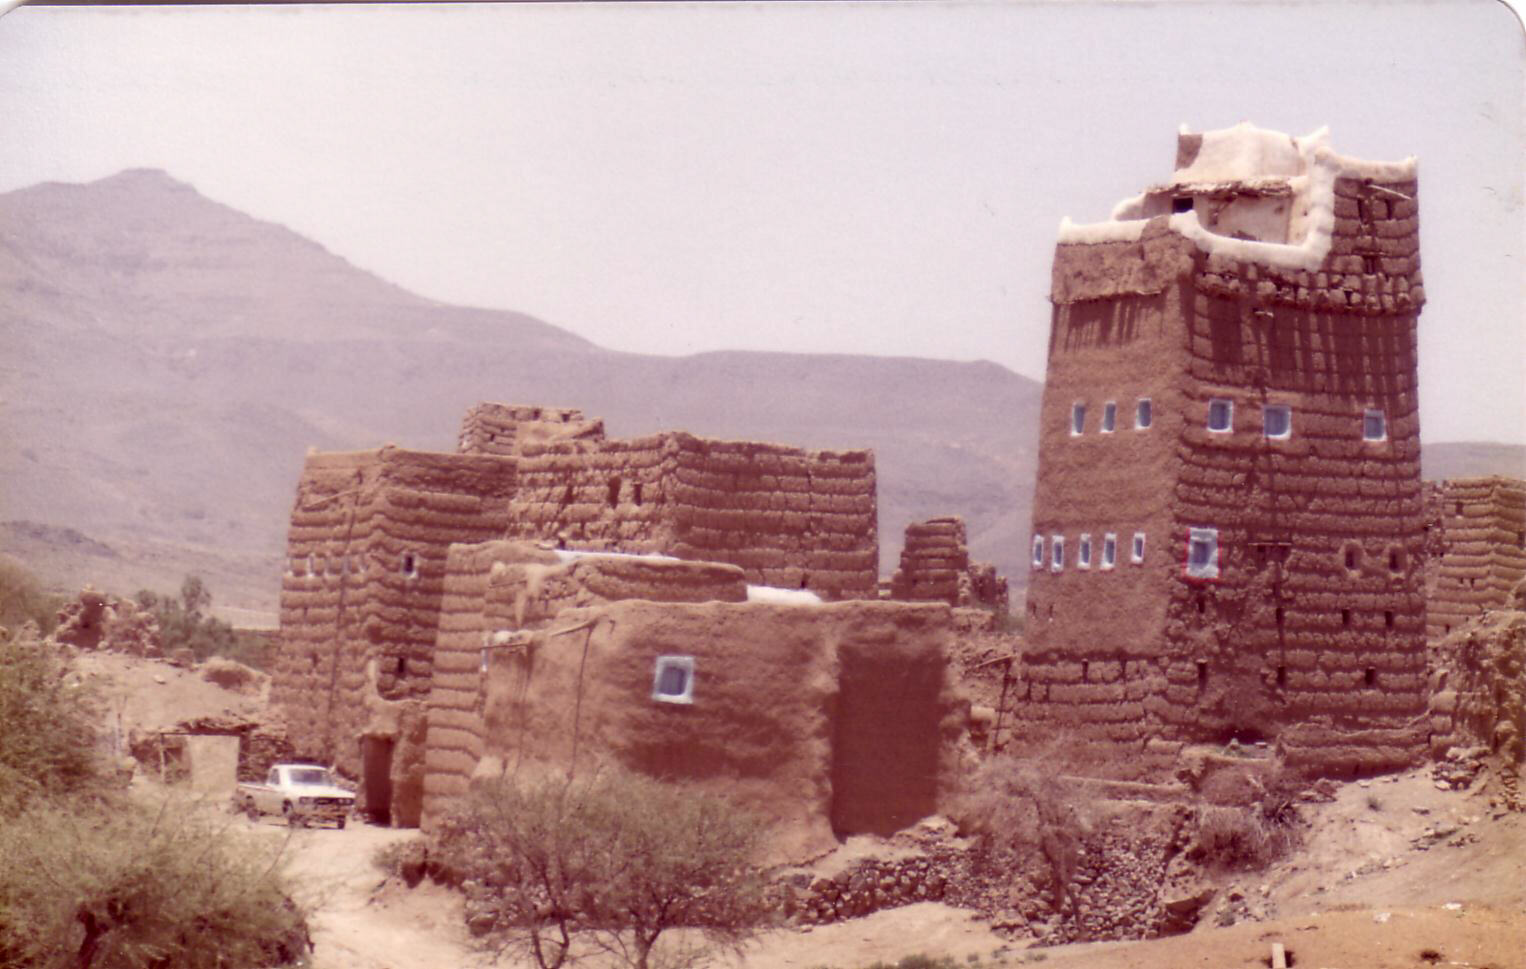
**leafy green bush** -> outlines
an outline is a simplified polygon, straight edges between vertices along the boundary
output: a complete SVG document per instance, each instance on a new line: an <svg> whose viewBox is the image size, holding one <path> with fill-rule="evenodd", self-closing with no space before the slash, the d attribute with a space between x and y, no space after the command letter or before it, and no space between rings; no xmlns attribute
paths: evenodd
<svg viewBox="0 0 1526 969"><path fill-rule="evenodd" d="M22 808L29 800L40 795L77 795L95 792L103 786L109 770L97 750L97 708L94 696L80 684L64 654L53 644L31 638L17 636L0 643L0 820Z"/></svg>
<svg viewBox="0 0 1526 969"><path fill-rule="evenodd" d="M759 832L758 823L721 798L623 772L611 771L576 780L548 777L517 783L509 777L475 788L464 809L443 824L429 856L462 885L482 886L468 902L468 923L494 952L510 951L546 969L552 969L590 952L602 952L631 967L648 969L654 946L668 928L697 928L688 946L664 943L662 963L668 966L703 966L716 948L741 946L769 916L762 875L752 864Z"/></svg>
<svg viewBox="0 0 1526 969"><path fill-rule="evenodd" d="M310 949L304 914L290 900L277 864L282 846L262 843L232 830L193 807L165 804L153 810L122 799L108 811L81 807L76 803L38 800L0 829L0 965L53 969L210 969L214 967L295 965L304 961Z"/></svg>
<svg viewBox="0 0 1526 969"><path fill-rule="evenodd" d="M139 606L153 613L160 626L162 648L168 657L181 650L189 650L197 663L216 655L226 657L257 669L268 669L269 659L264 642L257 636L238 632L228 623L207 614L212 602L212 594L200 577L193 575L184 580L178 598L165 596L148 589L140 590L134 597Z"/></svg>

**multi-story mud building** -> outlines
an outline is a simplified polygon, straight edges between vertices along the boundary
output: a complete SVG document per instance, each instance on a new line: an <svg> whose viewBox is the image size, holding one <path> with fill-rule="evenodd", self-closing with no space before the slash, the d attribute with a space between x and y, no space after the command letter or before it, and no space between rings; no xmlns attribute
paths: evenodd
<svg viewBox="0 0 1526 969"><path fill-rule="evenodd" d="M1033 522L1026 646L1004 710L1020 736L1058 728L1123 742L1271 741L1292 761L1328 770L1373 770L1409 761L1424 749L1425 673L1424 533L1416 379L1416 325L1425 299L1420 270L1415 162L1369 162L1335 154L1324 130L1299 138L1246 125L1180 137L1171 179L1117 206L1110 222L1062 225L1052 269L1052 316Z"/></svg>

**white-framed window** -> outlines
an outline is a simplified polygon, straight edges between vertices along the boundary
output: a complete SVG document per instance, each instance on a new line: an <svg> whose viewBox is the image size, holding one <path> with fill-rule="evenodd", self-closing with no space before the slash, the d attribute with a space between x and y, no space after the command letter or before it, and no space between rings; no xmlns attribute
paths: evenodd
<svg viewBox="0 0 1526 969"><path fill-rule="evenodd" d="M1133 534L1131 550L1131 562L1134 564L1140 564L1144 561L1146 542L1146 537L1144 532L1137 532Z"/></svg>
<svg viewBox="0 0 1526 969"><path fill-rule="evenodd" d="M1064 535L1056 534L1051 537L1051 569L1057 572L1063 569L1065 556L1064 549Z"/></svg>
<svg viewBox="0 0 1526 969"><path fill-rule="evenodd" d="M1363 439L1367 441L1383 441L1387 439L1386 420L1385 412L1381 409L1370 408L1364 410L1362 427L1363 431Z"/></svg>
<svg viewBox="0 0 1526 969"><path fill-rule="evenodd" d="M689 704L693 703L694 679L694 657L684 655L661 655L656 658L652 694L652 699L659 702Z"/></svg>
<svg viewBox="0 0 1526 969"><path fill-rule="evenodd" d="M1111 569L1116 565L1117 553L1117 535L1110 532L1104 534L1101 565L1101 569Z"/></svg>
<svg viewBox="0 0 1526 969"><path fill-rule="evenodd" d="M1269 405L1263 406L1263 428L1264 436L1269 439L1284 440L1291 437L1291 407L1287 405Z"/></svg>
<svg viewBox="0 0 1526 969"><path fill-rule="evenodd" d="M1072 436L1078 436L1084 433L1086 406L1084 402L1077 402L1072 405L1071 424L1070 432Z"/></svg>
<svg viewBox="0 0 1526 969"><path fill-rule="evenodd" d="M1115 401L1107 401L1104 406L1100 430L1104 433L1111 433L1115 431L1116 427L1116 420L1117 406Z"/></svg>
<svg viewBox="0 0 1526 969"><path fill-rule="evenodd" d="M1079 538L1078 549L1078 568L1087 569L1091 567L1092 553L1092 546L1091 535L1088 533L1082 533Z"/></svg>
<svg viewBox="0 0 1526 969"><path fill-rule="evenodd" d="M1233 422L1233 402L1226 398L1213 398L1209 401L1207 421L1208 430L1217 433L1227 433L1232 430Z"/></svg>
<svg viewBox="0 0 1526 969"><path fill-rule="evenodd" d="M1044 564L1044 540L1042 535L1033 535L1032 546L1032 565L1036 568L1041 568Z"/></svg>
<svg viewBox="0 0 1526 969"><path fill-rule="evenodd" d="M419 577L419 565L418 556L413 552L406 552L402 554L400 561L400 570L403 575L411 579Z"/></svg>
<svg viewBox="0 0 1526 969"><path fill-rule="evenodd" d="M1187 575L1196 578L1218 578L1219 572L1218 529L1203 527L1190 527L1189 531L1186 569Z"/></svg>
<svg viewBox="0 0 1526 969"><path fill-rule="evenodd" d="M1141 398L1136 402L1135 429L1140 430L1147 429L1152 425L1153 419L1152 402L1149 397Z"/></svg>
<svg viewBox="0 0 1526 969"><path fill-rule="evenodd" d="M306 558L306 565L305 574L311 576L315 574L316 570L316 556L310 552Z"/></svg>

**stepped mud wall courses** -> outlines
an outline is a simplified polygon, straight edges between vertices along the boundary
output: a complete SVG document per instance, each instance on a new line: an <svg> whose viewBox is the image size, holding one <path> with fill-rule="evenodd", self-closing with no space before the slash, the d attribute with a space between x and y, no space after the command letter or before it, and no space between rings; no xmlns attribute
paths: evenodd
<svg viewBox="0 0 1526 969"><path fill-rule="evenodd" d="M953 606L985 606L1005 615L1008 604L1007 583L990 564L970 562L965 524L960 516L946 516L907 525L900 565L890 582L890 598L902 601L941 601Z"/></svg>
<svg viewBox="0 0 1526 969"><path fill-rule="evenodd" d="M1057 247L1054 272L1054 316L1045 393L1026 646L1008 702L1020 730L1058 723L1090 735L1119 741L1277 739L1292 763L1335 772L1379 769L1409 762L1424 746L1425 681L1422 511L1414 324L1421 302L1413 179L1397 168L1391 178L1335 178L1331 246L1316 271L1281 268L1243 242L1236 258L1177 233L1167 217L1151 219L1135 241L1074 242ZM1195 536L1203 561L1188 561Z"/></svg>
<svg viewBox="0 0 1526 969"><path fill-rule="evenodd" d="M1425 516L1430 559L1427 575L1427 636L1435 642L1487 610L1509 608L1512 591L1526 576L1526 481L1496 476L1426 483Z"/></svg>
<svg viewBox="0 0 1526 969"><path fill-rule="evenodd" d="M828 598L867 598L876 595L877 546L874 456L869 451L808 451L771 444L707 441L679 431L639 439L523 444L519 466L519 489L511 514L510 538L559 537L567 547L643 553L659 552L685 559L724 562L742 567L751 583L812 590Z"/></svg>
<svg viewBox="0 0 1526 969"><path fill-rule="evenodd" d="M282 582L280 650L272 683L272 703L286 717L290 741L300 756L334 763L349 776L360 776L360 737L370 716L367 700L421 701L429 696L447 549L452 541L476 542L502 535L514 482L514 462L502 457L421 453L388 447L374 452L310 455L300 480L288 538L288 568Z"/></svg>
<svg viewBox="0 0 1526 969"><path fill-rule="evenodd" d="M536 405L514 405L492 402L482 402L469 409L463 419L457 451L463 454L491 454L504 456L517 454L522 442L573 438L604 439L603 420L585 418L580 410Z"/></svg>

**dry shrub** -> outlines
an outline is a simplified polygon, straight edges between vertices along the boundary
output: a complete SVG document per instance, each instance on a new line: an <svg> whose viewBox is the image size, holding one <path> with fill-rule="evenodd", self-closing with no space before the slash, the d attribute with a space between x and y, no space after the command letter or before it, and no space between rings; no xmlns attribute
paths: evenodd
<svg viewBox="0 0 1526 969"><path fill-rule="evenodd" d="M236 661L220 656L213 656L206 660L202 669L203 678L227 690L251 695L259 693L267 675Z"/></svg>
<svg viewBox="0 0 1526 969"><path fill-rule="evenodd" d="M103 759L97 754L96 697L81 686L67 655L51 643L22 635L0 642L0 819L21 809L35 796L93 794L105 786L108 773Z"/></svg>
<svg viewBox="0 0 1526 969"><path fill-rule="evenodd" d="M1273 815L1269 816L1260 805L1247 807L1208 804L1198 807L1196 822L1197 836L1193 851L1194 859L1208 867L1227 870L1260 870L1289 854L1299 841L1298 830L1294 825Z"/></svg>
<svg viewBox="0 0 1526 969"><path fill-rule="evenodd" d="M1071 886L1078 867L1083 840L1091 828L1091 821L1075 791L1060 779L1060 765L1053 747L1024 759L1005 754L988 760L966 780L954 801L952 814L962 829L975 834L992 857L993 863L1011 868L1039 868L1051 882L1060 908L1069 904Z"/></svg>
<svg viewBox="0 0 1526 969"><path fill-rule="evenodd" d="M649 969L657 941L669 928L693 928L683 941L665 941L660 963L672 967L705 965L714 949L740 947L770 916L763 876L753 864L761 829L758 822L722 798L613 769L587 778L544 777L517 781L506 776L474 788L463 810L442 822L429 851L430 868L469 888L469 922L493 953L510 952L548 969L598 951L636 969Z"/></svg>
<svg viewBox="0 0 1526 969"><path fill-rule="evenodd" d="M280 848L253 840L188 806L165 805L152 810L121 799L110 811L75 803L39 801L0 827L0 965L53 969L211 969L215 967L293 965L304 961L310 950L305 917L291 900L277 865Z"/></svg>

